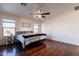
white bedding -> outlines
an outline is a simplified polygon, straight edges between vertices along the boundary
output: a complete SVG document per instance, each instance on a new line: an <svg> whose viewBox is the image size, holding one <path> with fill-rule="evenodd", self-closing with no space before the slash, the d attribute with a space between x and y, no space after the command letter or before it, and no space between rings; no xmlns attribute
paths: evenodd
<svg viewBox="0 0 79 59"><path fill-rule="evenodd" d="M17 38L23 45L25 41L25 45L29 44L29 40L28 39L24 39L22 35L20 34L21 35L17 35Z"/></svg>

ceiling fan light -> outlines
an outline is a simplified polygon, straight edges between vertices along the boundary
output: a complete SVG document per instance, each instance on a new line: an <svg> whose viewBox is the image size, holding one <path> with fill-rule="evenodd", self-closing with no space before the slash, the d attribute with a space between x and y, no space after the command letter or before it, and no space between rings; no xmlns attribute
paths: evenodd
<svg viewBox="0 0 79 59"><path fill-rule="evenodd" d="M34 15L34 18L41 18L41 15Z"/></svg>
<svg viewBox="0 0 79 59"><path fill-rule="evenodd" d="M41 15L38 15L39 18L41 18Z"/></svg>

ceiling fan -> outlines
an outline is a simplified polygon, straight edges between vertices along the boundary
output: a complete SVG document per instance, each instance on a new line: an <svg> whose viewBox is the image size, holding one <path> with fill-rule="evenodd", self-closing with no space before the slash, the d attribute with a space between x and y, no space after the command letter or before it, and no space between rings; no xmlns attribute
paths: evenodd
<svg viewBox="0 0 79 59"><path fill-rule="evenodd" d="M41 11L38 7L35 12L36 13L30 13L30 15L32 15L36 18L46 18L46 15L49 15L50 13L51 12L41 13ZM20 5L24 7L27 6L27 3L20 3Z"/></svg>
<svg viewBox="0 0 79 59"><path fill-rule="evenodd" d="M50 13L51 12L41 13L41 10L39 9L34 12L36 13L32 13L29 15L32 15L36 18L46 18L46 15L49 15Z"/></svg>

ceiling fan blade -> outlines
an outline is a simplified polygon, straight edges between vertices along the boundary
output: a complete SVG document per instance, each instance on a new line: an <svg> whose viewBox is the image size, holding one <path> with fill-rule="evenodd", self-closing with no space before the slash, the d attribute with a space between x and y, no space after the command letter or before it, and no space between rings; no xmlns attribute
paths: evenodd
<svg viewBox="0 0 79 59"><path fill-rule="evenodd" d="M35 15L32 13L30 13L30 15Z"/></svg>
<svg viewBox="0 0 79 59"><path fill-rule="evenodd" d="M45 13L40 14L42 15L49 15L51 13L49 12Z"/></svg>
<svg viewBox="0 0 79 59"><path fill-rule="evenodd" d="M41 17L46 18L45 16L41 15Z"/></svg>

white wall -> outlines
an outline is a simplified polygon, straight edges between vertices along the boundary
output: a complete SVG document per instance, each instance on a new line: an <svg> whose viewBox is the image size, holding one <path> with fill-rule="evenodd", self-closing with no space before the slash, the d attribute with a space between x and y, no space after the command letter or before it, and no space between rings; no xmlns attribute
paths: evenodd
<svg viewBox="0 0 79 59"><path fill-rule="evenodd" d="M58 17L50 19L42 23L42 27L41 30L42 32L47 34L49 39L50 39L63 42L71 44L79 45L79 11L71 11L73 12L69 12L62 15Z"/></svg>

